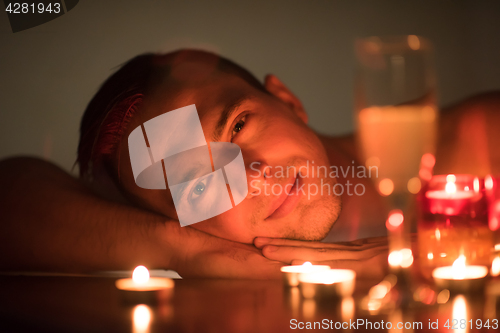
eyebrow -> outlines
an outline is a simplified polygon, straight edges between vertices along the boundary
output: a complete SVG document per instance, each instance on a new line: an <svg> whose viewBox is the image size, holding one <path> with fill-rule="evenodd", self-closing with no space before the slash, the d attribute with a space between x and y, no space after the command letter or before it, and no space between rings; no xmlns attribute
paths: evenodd
<svg viewBox="0 0 500 333"><path fill-rule="evenodd" d="M233 101L226 105L219 118L212 134L212 141L219 141L223 131L232 115L244 102L249 100L253 98L253 96L245 96L237 99Z"/></svg>

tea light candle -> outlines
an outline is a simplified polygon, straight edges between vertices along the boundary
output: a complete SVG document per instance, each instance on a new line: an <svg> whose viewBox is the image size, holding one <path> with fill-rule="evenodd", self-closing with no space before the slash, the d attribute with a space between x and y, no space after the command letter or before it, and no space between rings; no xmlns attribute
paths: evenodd
<svg viewBox="0 0 500 333"><path fill-rule="evenodd" d="M482 282L488 273L488 269L486 266L472 265L466 265L466 257L462 255L457 259L455 260L452 266L439 267L433 270L432 275L437 285L440 287L452 290L463 291L480 289L484 286Z"/></svg>
<svg viewBox="0 0 500 333"><path fill-rule="evenodd" d="M432 190L425 193L425 197L429 200L429 211L433 214L458 215L474 197L482 196L479 192L479 180L474 180L473 188L466 187L462 190L458 190L456 183L456 175L448 175L446 178L446 184L444 190Z"/></svg>
<svg viewBox="0 0 500 333"><path fill-rule="evenodd" d="M174 287L174 281L169 278L161 278L151 277L147 268L143 266L137 266L134 270L131 278L118 279L115 283L116 288L119 289L125 301L129 301L134 303L145 302L153 302L159 299L165 299L169 297Z"/></svg>
<svg viewBox="0 0 500 333"><path fill-rule="evenodd" d="M313 265L309 262L306 262L302 265L295 265L285 266L281 267L281 271L283 274L283 281L285 286L292 287L298 286L299 282L298 278L300 274L305 273L309 273L316 272L324 270L329 270L331 266L325 265Z"/></svg>
<svg viewBox="0 0 500 333"><path fill-rule="evenodd" d="M356 274L353 270L343 269L330 269L308 273L303 273L299 275L299 284L302 294L305 298L329 298L348 297L352 295L354 291Z"/></svg>

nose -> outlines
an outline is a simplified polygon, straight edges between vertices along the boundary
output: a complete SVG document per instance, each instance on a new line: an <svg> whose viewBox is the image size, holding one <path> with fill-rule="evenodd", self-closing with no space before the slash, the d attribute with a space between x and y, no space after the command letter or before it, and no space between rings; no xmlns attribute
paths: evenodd
<svg viewBox="0 0 500 333"><path fill-rule="evenodd" d="M253 161L246 165L247 180L249 189L248 193L247 198L255 196L262 192L264 189L265 183L268 179L270 174L270 168L268 164L264 162L260 161Z"/></svg>

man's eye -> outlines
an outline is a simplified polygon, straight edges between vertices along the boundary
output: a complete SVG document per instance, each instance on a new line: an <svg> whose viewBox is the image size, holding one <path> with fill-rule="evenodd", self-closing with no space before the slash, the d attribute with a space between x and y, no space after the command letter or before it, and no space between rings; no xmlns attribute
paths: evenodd
<svg viewBox="0 0 500 333"><path fill-rule="evenodd" d="M195 187L193 191L194 194L197 195L201 195L205 190L205 184L203 182L199 182Z"/></svg>
<svg viewBox="0 0 500 333"><path fill-rule="evenodd" d="M246 120L246 116L244 116L237 122L233 129L231 138L234 138L238 132L240 132L243 128L245 124Z"/></svg>

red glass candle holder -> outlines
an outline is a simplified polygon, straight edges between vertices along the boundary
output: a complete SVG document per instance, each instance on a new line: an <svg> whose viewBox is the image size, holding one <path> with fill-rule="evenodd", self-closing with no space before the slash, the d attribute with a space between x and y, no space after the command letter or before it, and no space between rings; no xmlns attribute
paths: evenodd
<svg viewBox="0 0 500 333"><path fill-rule="evenodd" d="M485 176L485 188L486 196L488 200L489 210L489 229L494 233L494 238L495 248L496 252L500 253L500 177Z"/></svg>
<svg viewBox="0 0 500 333"><path fill-rule="evenodd" d="M491 251L493 247L492 233L489 228L488 209L488 201L483 180L471 175L436 175L425 185L418 198L419 205L418 232L419 260L423 275L430 278L433 269L438 267L449 266L461 255L465 256L468 264L489 266L491 262Z"/></svg>

